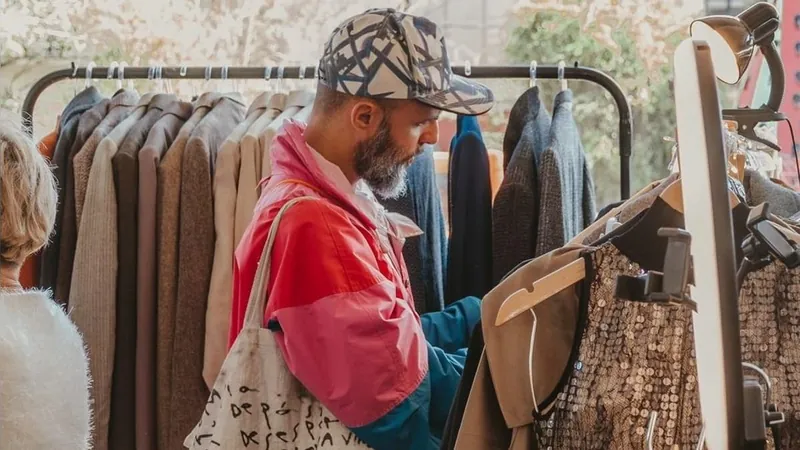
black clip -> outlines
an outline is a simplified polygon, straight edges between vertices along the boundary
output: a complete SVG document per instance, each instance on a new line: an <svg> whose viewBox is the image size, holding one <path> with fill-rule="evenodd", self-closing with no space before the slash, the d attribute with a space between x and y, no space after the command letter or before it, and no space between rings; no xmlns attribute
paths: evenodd
<svg viewBox="0 0 800 450"><path fill-rule="evenodd" d="M642 275L636 276L621 275L617 277L615 291L616 298L634 301L664 304L676 306L687 306L697 312L697 304L684 293L688 283L691 263L691 234L683 229L663 227L658 230L659 236L668 238L667 246L664 263L664 272L655 271L651 270Z"/></svg>
<svg viewBox="0 0 800 450"><path fill-rule="evenodd" d="M744 255L751 261L756 262L767 259L771 256L776 258L789 268L795 268L800 266L800 252L797 245L777 229L773 223L769 221L770 214L768 203L762 203L751 210L747 222L747 228L751 233L742 244Z"/></svg>

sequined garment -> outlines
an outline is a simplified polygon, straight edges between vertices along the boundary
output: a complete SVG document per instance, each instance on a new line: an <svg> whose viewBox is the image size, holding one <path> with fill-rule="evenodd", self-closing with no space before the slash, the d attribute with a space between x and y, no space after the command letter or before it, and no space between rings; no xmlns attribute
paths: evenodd
<svg viewBox="0 0 800 450"><path fill-rule="evenodd" d="M772 381L772 400L785 415L787 421L781 426L782 448L789 449L800 448L800 269L788 269L782 262L772 262L762 268L751 271L744 277L739 297L740 323L740 334L742 346L742 360L756 365L764 370ZM774 448L771 439L767 448Z"/></svg>
<svg viewBox="0 0 800 450"><path fill-rule="evenodd" d="M537 448L542 450L563 449L591 449L618 450L645 449L645 436L652 411L657 413L652 449L675 449L696 448L702 424L698 392L691 311L677 307L654 305L614 299L616 275L637 275L640 269L610 244L605 244L589 254L587 268L588 294L582 300L583 328L573 363L547 415L536 419Z"/></svg>

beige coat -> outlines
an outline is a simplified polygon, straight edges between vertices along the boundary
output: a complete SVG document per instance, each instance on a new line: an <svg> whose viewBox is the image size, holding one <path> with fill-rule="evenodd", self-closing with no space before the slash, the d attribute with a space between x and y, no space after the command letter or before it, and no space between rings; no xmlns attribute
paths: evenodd
<svg viewBox="0 0 800 450"><path fill-rule="evenodd" d="M274 139L282 128L285 121L292 118L302 110L313 103L315 95L313 91L293 91L288 95L284 109L263 131L259 137L259 145L262 150L262 154L260 174L260 179L266 178L272 175L271 166L270 149Z"/></svg>
<svg viewBox="0 0 800 450"><path fill-rule="evenodd" d="M173 348L176 304L177 300L179 255L178 251L182 162L186 145L195 127L208 112L221 94L215 93L205 93L196 101L192 115L182 127L177 137L162 159L158 167L157 216L158 247L157 363L156 376L158 439L158 448L169 450L168 442L171 420L171 405Z"/></svg>
<svg viewBox="0 0 800 450"><path fill-rule="evenodd" d="M258 199L258 184L260 179L262 159L265 155L265 150L261 145L259 138L262 133L284 108L287 100L286 94L274 94L270 98L266 109L258 119L254 122L240 141L240 150L241 160L238 183L236 203L236 214L234 230L234 239L237 246L252 218L254 209Z"/></svg>
<svg viewBox="0 0 800 450"><path fill-rule="evenodd" d="M114 364L116 319L116 298L118 267L117 224L117 204L112 167L112 159L128 132L145 113L152 95L142 96L138 106L101 141L96 150L91 168L77 242L69 303L73 320L85 337L93 383L91 392L94 405L94 425L93 442L95 450L107 450L111 399L112 376Z"/></svg>
<svg viewBox="0 0 800 450"><path fill-rule="evenodd" d="M500 305L512 292L529 287L536 280L579 258L584 246L567 246L539 257L518 269L483 298L481 316L485 347L469 395L455 446L456 450L530 450L533 436L533 410L553 392L568 363L578 319L579 299L574 285L533 308L534 314L524 313L500 327L494 325ZM532 334L534 332L532 365L527 363Z"/></svg>
<svg viewBox="0 0 800 450"><path fill-rule="evenodd" d="M234 242L235 212L238 180L240 165L240 141L249 128L266 109L269 95L265 93L255 98L246 115L246 119L235 128L222 145L217 156L213 183L214 199L214 224L216 233L213 265L206 312L206 325L203 376L209 389L213 386L226 355L231 308L233 255L237 242Z"/></svg>

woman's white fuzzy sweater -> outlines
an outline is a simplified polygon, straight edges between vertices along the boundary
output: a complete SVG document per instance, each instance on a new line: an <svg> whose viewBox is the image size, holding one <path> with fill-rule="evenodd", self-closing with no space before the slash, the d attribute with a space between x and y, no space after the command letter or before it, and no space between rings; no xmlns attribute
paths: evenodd
<svg viewBox="0 0 800 450"><path fill-rule="evenodd" d="M81 336L62 308L51 299L47 291L6 292L0 291L0 450L87 450L90 446L91 410L89 400L89 382L87 357Z"/></svg>

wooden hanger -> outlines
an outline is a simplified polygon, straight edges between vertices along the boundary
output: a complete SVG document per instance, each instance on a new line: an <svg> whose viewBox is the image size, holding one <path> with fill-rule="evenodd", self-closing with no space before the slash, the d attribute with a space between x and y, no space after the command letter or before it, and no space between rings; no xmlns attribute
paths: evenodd
<svg viewBox="0 0 800 450"><path fill-rule="evenodd" d="M580 258L541 278L533 283L530 289L521 289L511 294L500 306L495 322L495 326L502 325L546 300L563 290L584 279L586 274L584 257Z"/></svg>
<svg viewBox="0 0 800 450"><path fill-rule="evenodd" d="M682 184L680 178L667 187L660 196L667 204L678 212L683 213L684 209L682 189ZM732 191L728 190L729 204L730 208L733 208L741 203L739 199Z"/></svg>

